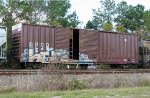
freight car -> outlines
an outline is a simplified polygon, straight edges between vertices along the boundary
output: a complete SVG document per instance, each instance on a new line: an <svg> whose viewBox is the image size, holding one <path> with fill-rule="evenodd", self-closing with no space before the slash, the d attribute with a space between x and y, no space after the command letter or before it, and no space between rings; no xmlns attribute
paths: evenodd
<svg viewBox="0 0 150 98"><path fill-rule="evenodd" d="M144 64L144 67L150 67L150 40L141 40L139 46L139 65L143 66Z"/></svg>
<svg viewBox="0 0 150 98"><path fill-rule="evenodd" d="M41 64L49 63L49 57L55 56L54 55L54 53L60 56L61 54L61 58L68 58L69 45L68 36L69 38L68 32L69 34L70 29L59 28L47 26L37 25L19 24L18 24L12 27L12 37L13 49L14 58L20 62L22 62L26 64L24 65L29 65L33 64L33 66L37 67L35 68L40 67ZM57 60L59 59L58 57ZM22 63L21 65L23 65Z"/></svg>
<svg viewBox="0 0 150 98"><path fill-rule="evenodd" d="M122 67L126 65L137 65L139 60L139 49L138 42L139 44L138 37L134 35L121 33L96 31L90 30L79 30L79 36L80 47L79 52L82 54L88 55L88 58L92 60L98 64L108 64L112 66L110 67L116 67L120 66Z"/></svg>
<svg viewBox="0 0 150 98"><path fill-rule="evenodd" d="M142 53L140 55L139 48L139 41L137 36L129 34L110 32L105 32L93 30L79 29L57 27L54 27L41 25L23 24L22 23L14 26L12 28L13 53L15 58L20 62L24 63L26 66L32 64L33 64L33 66L37 65L36 67L42 64L49 63L54 60L55 62L60 61L64 62L65 61L69 62L69 64L83 65L87 65L108 64L112 67L130 65L141 65L144 59L141 59L140 64L139 61L139 57L143 58Z"/></svg>
<svg viewBox="0 0 150 98"><path fill-rule="evenodd" d="M2 26L0 26L0 63L4 62L6 59L6 53L5 55L6 51L6 28Z"/></svg>

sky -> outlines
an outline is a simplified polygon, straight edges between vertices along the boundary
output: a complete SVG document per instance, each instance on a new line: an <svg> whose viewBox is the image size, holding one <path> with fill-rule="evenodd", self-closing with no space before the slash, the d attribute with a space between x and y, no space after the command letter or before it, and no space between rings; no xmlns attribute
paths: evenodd
<svg viewBox="0 0 150 98"><path fill-rule="evenodd" d="M101 0L70 0L72 6L71 11L76 11L77 14L79 18L79 20L83 22L81 27L85 26L85 25L87 21L92 19L93 14L92 9L98 9L96 8L101 7L100 3L99 1ZM136 6L137 4L141 4L146 7L144 8L146 9L150 9L150 0L115 0L116 3L118 3L122 1L126 1L127 3L128 4L132 4L130 5Z"/></svg>

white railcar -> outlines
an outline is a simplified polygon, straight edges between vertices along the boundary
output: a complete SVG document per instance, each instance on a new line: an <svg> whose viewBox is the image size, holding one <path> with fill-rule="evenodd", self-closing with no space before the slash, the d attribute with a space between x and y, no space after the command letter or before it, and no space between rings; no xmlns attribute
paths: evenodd
<svg viewBox="0 0 150 98"><path fill-rule="evenodd" d="M7 37L6 28L2 26L0 26L0 62L7 60L6 59L6 50L7 42L6 44L7 40L6 41Z"/></svg>

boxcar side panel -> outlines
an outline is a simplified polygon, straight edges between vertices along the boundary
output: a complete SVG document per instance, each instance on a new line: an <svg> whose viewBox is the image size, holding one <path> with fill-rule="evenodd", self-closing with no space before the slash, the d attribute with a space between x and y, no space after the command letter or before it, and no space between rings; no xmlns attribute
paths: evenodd
<svg viewBox="0 0 150 98"><path fill-rule="evenodd" d="M17 54L18 55L21 62L38 62L47 63L48 61L47 57L48 57L49 54L50 56L49 51L53 48L55 48L51 45L53 45L52 42L54 42L51 35L52 35L52 27L48 26L40 25L20 24L22 25L20 30L21 32L21 40L20 42L21 44L19 49L18 47L19 51L20 52L16 52L20 54L19 55ZM16 32L15 29L14 32Z"/></svg>
<svg viewBox="0 0 150 98"><path fill-rule="evenodd" d="M94 62L92 61L97 62L98 54L97 55L98 51L98 39L99 41L98 37L98 33L97 31L87 30L79 30L79 51L80 55L79 60L83 61L84 62Z"/></svg>
<svg viewBox="0 0 150 98"><path fill-rule="evenodd" d="M99 35L98 52L99 56L98 54L99 59L98 57L97 63L110 64L137 64L138 62L138 54L139 56L138 50L139 52L138 47L138 40L137 36L125 34L116 33L100 32Z"/></svg>
<svg viewBox="0 0 150 98"><path fill-rule="evenodd" d="M65 50L69 52L69 46L70 40L69 35L71 30L67 28L55 27L54 33L55 37L55 43L54 41L55 45L55 50L57 50L61 49Z"/></svg>

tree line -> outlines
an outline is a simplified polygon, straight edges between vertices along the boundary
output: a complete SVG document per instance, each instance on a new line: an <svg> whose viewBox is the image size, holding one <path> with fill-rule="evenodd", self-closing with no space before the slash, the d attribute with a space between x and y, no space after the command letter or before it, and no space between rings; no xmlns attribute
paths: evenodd
<svg viewBox="0 0 150 98"><path fill-rule="evenodd" d="M107 31L115 31L119 32L134 33L138 34L141 37L147 38L149 36L150 28L150 10L145 10L145 7L143 5L139 4L135 5L137 6L129 5L128 5L126 1L121 1L120 3L116 4L114 0L101 0L100 3L101 5L102 6L97 9L93 9L93 19L88 21L86 24L85 28L90 29L102 30Z"/></svg>

